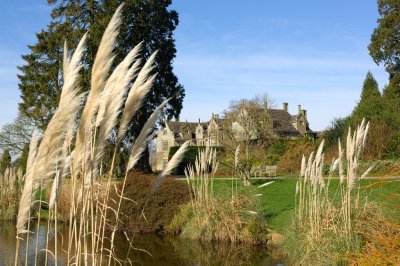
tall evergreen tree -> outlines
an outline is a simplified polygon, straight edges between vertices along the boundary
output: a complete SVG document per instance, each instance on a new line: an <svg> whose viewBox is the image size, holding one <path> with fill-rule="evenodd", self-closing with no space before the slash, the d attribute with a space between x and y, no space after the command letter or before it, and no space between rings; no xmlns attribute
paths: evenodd
<svg viewBox="0 0 400 266"><path fill-rule="evenodd" d="M23 56L26 64L18 68L23 72L19 77L19 85L22 101L19 105L19 109L23 114L32 119L42 128L46 127L58 103L62 84L62 64L64 40L67 40L69 47L75 47L81 36L87 31L89 35L81 83L82 90L89 90L90 71L93 64L95 55L103 33L115 10L121 3L125 3L122 19L122 23L115 50L116 58L113 64L118 64L134 46L143 41L142 58L147 59L154 51L158 50L157 59L157 64L154 71L158 73L157 78L140 111L133 119L127 134L125 143L130 142L140 131L141 127L156 107L167 98L175 95L166 108L165 114L168 118L177 117L181 111L183 98L185 94L183 86L179 84L178 79L174 73L172 63L176 54L173 33L179 21L177 11L168 9L172 0L84 0L80 1L72 0L47 0L54 7L51 14L52 20L46 29L37 34L37 41L35 45L29 46L31 53ZM142 162L141 165L148 166L147 162Z"/></svg>
<svg viewBox="0 0 400 266"><path fill-rule="evenodd" d="M377 82L369 70L364 80L361 93L360 100L354 110L351 117L352 123L354 125L359 124L362 120L364 118L368 120L378 120L382 113L382 99Z"/></svg>
<svg viewBox="0 0 400 266"><path fill-rule="evenodd" d="M9 151L6 149L5 149L1 158L0 165L0 173L3 175L6 169L7 168L11 166L11 157Z"/></svg>
<svg viewBox="0 0 400 266"><path fill-rule="evenodd" d="M29 145L27 142L23 147L23 149L19 162L18 166L21 170L24 175L26 172L27 163L29 152Z"/></svg>

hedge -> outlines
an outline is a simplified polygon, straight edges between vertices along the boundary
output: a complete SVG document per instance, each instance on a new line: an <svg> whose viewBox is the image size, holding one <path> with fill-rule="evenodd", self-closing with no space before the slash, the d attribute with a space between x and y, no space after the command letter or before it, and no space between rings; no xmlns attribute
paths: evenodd
<svg viewBox="0 0 400 266"><path fill-rule="evenodd" d="M187 166L191 164L193 165L195 162L197 154L198 156L198 151L207 147L205 146L189 146L189 147L184 156L181 162L172 172L173 175L184 175L184 170ZM170 148L169 153L168 159L169 161L172 157L180 147L178 146L174 146ZM221 147L212 147L217 149L217 154L221 154L223 152L223 148Z"/></svg>

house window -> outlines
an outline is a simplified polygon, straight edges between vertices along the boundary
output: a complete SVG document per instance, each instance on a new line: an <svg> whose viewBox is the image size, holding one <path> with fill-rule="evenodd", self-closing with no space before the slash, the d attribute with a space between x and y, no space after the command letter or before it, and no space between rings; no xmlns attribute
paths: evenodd
<svg viewBox="0 0 400 266"><path fill-rule="evenodd" d="M164 128L163 133L164 136L167 135L167 130L165 129Z"/></svg>
<svg viewBox="0 0 400 266"><path fill-rule="evenodd" d="M162 144L162 151L164 152L168 151L168 142L167 141L163 141Z"/></svg>

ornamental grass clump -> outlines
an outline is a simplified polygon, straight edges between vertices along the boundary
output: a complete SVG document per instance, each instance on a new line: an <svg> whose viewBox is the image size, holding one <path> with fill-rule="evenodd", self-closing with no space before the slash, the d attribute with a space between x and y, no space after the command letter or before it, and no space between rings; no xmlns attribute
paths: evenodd
<svg viewBox="0 0 400 266"><path fill-rule="evenodd" d="M80 71L82 67L81 60L85 53L86 33L82 38L74 52L70 52L65 44L64 49L63 86L58 107L41 138L34 132L30 146L24 186L20 201L17 223L17 242L15 258L15 265L37 262L38 252L46 252L46 264L58 264L58 252L67 252L68 265L108 265L125 262L116 257L114 241L120 222L122 204L133 204L124 195L126 181L128 174L136 164L149 141L154 125L163 109L168 103L170 99L165 100L152 114L131 146L129 158L121 186L116 186L114 180L114 165L117 149L115 148L109 172L101 176L101 166L106 144L111 135L115 135L117 148L124 138L132 119L143 103L155 80L156 75L153 70L156 59L156 53L152 54L143 65L139 57L143 46L140 42L110 73L115 57L114 49L121 22L122 4L116 11L104 33L91 71L91 87L88 93L82 93L78 84ZM31 211L35 205L40 210L45 199L40 192L40 199L34 199L37 189L51 187L48 205L50 213L49 223L54 218L54 234L50 235L48 230L46 250L38 250L39 234L39 224L42 212L38 212L36 232L31 226ZM63 240L65 248L60 251L56 248L59 241L57 231L58 206L65 178L70 178L68 185L68 198L69 214L63 213L63 217L68 216L69 237ZM30 234L36 234L36 249L34 261L28 256ZM152 193L159 187L169 173L165 171L158 178ZM26 254L19 254L21 239L24 239ZM115 204L109 205L110 193L113 189L117 197L113 198ZM50 236L54 241L54 247L48 245ZM178 154L183 154L187 145L179 150ZM172 163L179 163L178 157ZM175 166L168 164L169 169Z"/></svg>
<svg viewBox="0 0 400 266"><path fill-rule="evenodd" d="M296 186L296 206L293 229L289 232L288 238L284 247L292 263L304 265L310 264L317 265L328 265L341 263L346 255L358 251L361 244L361 238L358 232L360 222L366 219L371 213L372 204L360 201L360 181L372 170L372 166L363 173L359 173L360 157L365 146L369 125L364 120L352 134L349 129L346 145L346 150L342 148L340 141L338 147L338 158L333 160L330 168L328 177L323 177L324 156L323 149L324 141L322 141L316 153L311 153L307 160L303 155L301 166L301 171ZM339 185L335 193L330 194L329 189L334 172L338 174Z"/></svg>
<svg viewBox="0 0 400 266"><path fill-rule="evenodd" d="M12 167L5 168L4 174L0 174L0 220L13 220L16 218L18 209L19 198L21 194L21 185L23 182L23 177L21 169L16 169Z"/></svg>
<svg viewBox="0 0 400 266"><path fill-rule="evenodd" d="M182 206L180 211L174 218L169 229L177 233L182 237L207 241L238 243L266 244L268 240L268 231L263 217L257 212L258 208L254 191L246 190L235 193L232 185L232 193L226 193L223 195L216 195L213 189L214 177L218 167L218 162L216 158L216 150L207 146L205 149L199 151L194 165L187 167L185 172L186 176L186 180L191 193L190 202Z"/></svg>

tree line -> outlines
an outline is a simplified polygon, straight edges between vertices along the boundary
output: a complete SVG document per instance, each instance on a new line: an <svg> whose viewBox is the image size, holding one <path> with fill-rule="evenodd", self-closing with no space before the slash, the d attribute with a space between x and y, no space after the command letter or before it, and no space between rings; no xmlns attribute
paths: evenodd
<svg viewBox="0 0 400 266"><path fill-rule="evenodd" d="M381 93L377 82L370 71L367 73L362 87L360 99L351 114L347 117L334 119L330 128L325 132L325 136L328 146L333 146L339 138L344 138L347 133L349 127L355 128L364 118L371 122L367 146L365 153L367 159L394 159L400 157L400 41L400 2L396 0L378 0L378 10L380 17L378 20L378 25L373 32L371 37L371 41L368 47L370 55L378 65L383 65L389 76L389 82L384 87Z"/></svg>

